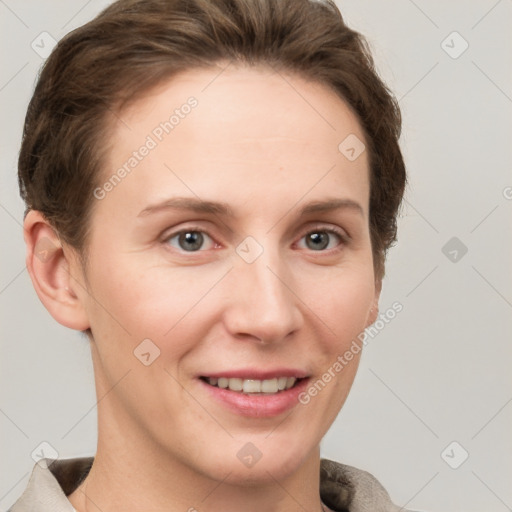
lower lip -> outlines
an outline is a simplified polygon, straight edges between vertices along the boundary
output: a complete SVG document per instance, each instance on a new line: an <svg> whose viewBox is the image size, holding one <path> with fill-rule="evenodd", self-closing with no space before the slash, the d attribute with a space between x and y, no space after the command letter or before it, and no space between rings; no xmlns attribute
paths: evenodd
<svg viewBox="0 0 512 512"><path fill-rule="evenodd" d="M237 415L255 418L267 418L277 416L289 410L299 403L298 397L301 392L306 388L308 379L304 378L297 383L293 388L273 394L250 394L238 392L210 385L199 378L201 384L212 397Z"/></svg>

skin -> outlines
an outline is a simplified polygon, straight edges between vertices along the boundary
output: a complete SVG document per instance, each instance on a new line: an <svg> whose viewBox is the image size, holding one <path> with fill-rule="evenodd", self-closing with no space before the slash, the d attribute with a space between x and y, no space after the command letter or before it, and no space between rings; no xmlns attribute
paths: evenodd
<svg viewBox="0 0 512 512"><path fill-rule="evenodd" d="M360 353L306 405L298 403L289 411L271 418L248 418L235 413L212 399L197 376L235 368L301 368L314 383L377 317L380 280L374 274L368 221L369 173L366 151L352 163L339 152L338 145L351 132L364 141L363 132L354 114L338 96L324 85L262 68L231 66L219 75L220 68L190 70L157 87L123 112L113 125L111 147L104 177L106 181L172 112L193 95L199 103L104 199L94 201L87 269L82 268L73 249L63 244L41 214L32 210L25 219L27 266L39 297L57 322L76 330L92 329L91 348L98 401L98 445L94 464L83 484L68 498L78 511L184 511L193 508L210 512L321 510L318 481L319 443L341 409L355 377ZM143 209L177 195L229 203L235 217L168 209L140 216ZM299 217L297 211L309 201L344 198L358 203L362 209L346 208ZM134 356L134 349L148 337L160 348L160 356L147 367ZM173 234L191 226L204 232L204 245L194 253ZM248 264L234 250L249 235L264 249L255 262ZM263 455L253 467L247 468L235 455L250 441ZM46 238L55 246L50 258L37 258L37 246ZM310 232L323 233L327 247L317 251L308 241ZM324 230L337 227L350 237L346 242Z"/></svg>

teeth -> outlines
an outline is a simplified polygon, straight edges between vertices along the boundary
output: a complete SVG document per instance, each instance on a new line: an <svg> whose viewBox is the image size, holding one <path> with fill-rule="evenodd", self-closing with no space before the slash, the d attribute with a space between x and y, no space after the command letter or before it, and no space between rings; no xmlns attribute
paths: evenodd
<svg viewBox="0 0 512 512"><path fill-rule="evenodd" d="M287 381L287 377L281 377L277 379L278 381L278 389L280 390L284 390L286 387Z"/></svg>
<svg viewBox="0 0 512 512"><path fill-rule="evenodd" d="M246 393L257 393L261 392L261 381L257 380L255 380L247 379L243 381L243 392Z"/></svg>
<svg viewBox="0 0 512 512"><path fill-rule="evenodd" d="M287 389L291 388L295 383L296 382L296 378L292 377L288 377L287 379L286 388Z"/></svg>
<svg viewBox="0 0 512 512"><path fill-rule="evenodd" d="M261 386L261 391L265 393L277 393L278 389L277 379L271 379L267 380L263 380Z"/></svg>
<svg viewBox="0 0 512 512"><path fill-rule="evenodd" d="M228 388L234 391L242 391L243 387L243 380L239 378L230 378L232 379L228 379Z"/></svg>
<svg viewBox="0 0 512 512"><path fill-rule="evenodd" d="M233 391L251 394L256 393L273 394L289 389L294 386L297 380L295 377L282 377L263 380L219 377L221 378L207 378L206 380L210 385L225 389L229 389Z"/></svg>

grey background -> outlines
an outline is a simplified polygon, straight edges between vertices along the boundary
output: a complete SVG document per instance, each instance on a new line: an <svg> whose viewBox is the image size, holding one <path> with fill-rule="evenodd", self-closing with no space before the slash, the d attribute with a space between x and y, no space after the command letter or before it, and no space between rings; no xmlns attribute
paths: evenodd
<svg viewBox="0 0 512 512"><path fill-rule="evenodd" d="M512 154L512 67L512 0L434 1L418 0L338 1L347 22L369 38L381 74L400 100L404 119L402 145L408 168L410 183L400 223L400 241L390 253L380 310L384 311L398 300L404 309L367 345L352 393L322 445L322 455L368 470L378 477L398 505L420 510L446 512L455 510L497 512L512 508L512 386L510 382L512 298L511 272ZM25 268L22 229L23 205L17 190L16 163L25 112L42 59L30 46L44 30L56 39L89 20L110 2L100 1L0 0L1 53L0 103L2 108L0 214L1 257L0 278L1 344L0 375L0 510L6 510L24 490L34 463L30 455L43 440L51 443L61 457L93 455L96 447L96 412L93 374L88 345L80 335L57 324L38 301ZM465 44L453 31L457 31L470 46L456 59ZM453 470L462 460L463 449L470 454L466 461ZM457 244L441 250L455 236Z"/></svg>

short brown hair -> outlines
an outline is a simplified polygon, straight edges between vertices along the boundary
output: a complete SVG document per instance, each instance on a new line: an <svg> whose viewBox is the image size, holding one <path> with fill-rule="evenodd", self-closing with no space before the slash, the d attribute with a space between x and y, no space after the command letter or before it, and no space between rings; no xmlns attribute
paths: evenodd
<svg viewBox="0 0 512 512"><path fill-rule="evenodd" d="M347 26L332 0L118 0L90 22L68 34L58 44L44 65L27 111L19 160L19 178L20 192L27 208L41 211L63 240L84 256L94 198L92 192L100 181L108 134L107 112L116 113L147 90L179 72L228 60L251 65L264 64L279 70L293 72L331 87L351 106L364 130L370 163L370 229L375 271L378 278L383 276L386 251L396 239L396 219L406 183L405 167L398 141L401 129L401 116L397 101L377 74L367 42L362 35Z"/></svg>

